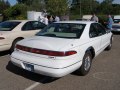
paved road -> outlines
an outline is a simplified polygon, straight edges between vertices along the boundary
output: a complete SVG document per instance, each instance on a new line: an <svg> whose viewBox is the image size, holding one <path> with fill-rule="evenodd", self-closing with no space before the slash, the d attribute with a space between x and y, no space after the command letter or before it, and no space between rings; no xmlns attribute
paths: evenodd
<svg viewBox="0 0 120 90"><path fill-rule="evenodd" d="M0 90L120 90L120 35L114 35L114 39L113 46L111 51L105 51L93 60L92 67L90 73L86 76L78 76L73 73L59 79L55 80L48 77L47 77L32 73L29 72L19 68L13 65L9 62L10 60L10 56L7 51L5 52L1 52L0 55Z"/></svg>

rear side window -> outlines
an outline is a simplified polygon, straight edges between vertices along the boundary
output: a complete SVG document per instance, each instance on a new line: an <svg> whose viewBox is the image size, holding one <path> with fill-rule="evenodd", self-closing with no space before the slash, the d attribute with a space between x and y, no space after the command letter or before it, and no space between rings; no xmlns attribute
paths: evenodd
<svg viewBox="0 0 120 90"><path fill-rule="evenodd" d="M89 34L90 38L91 38L99 36L106 34L106 32L105 28L101 25L97 23L92 23L90 27L90 31Z"/></svg>
<svg viewBox="0 0 120 90"><path fill-rule="evenodd" d="M93 38L99 36L97 31L94 25L95 24L91 24L89 34L90 38Z"/></svg>
<svg viewBox="0 0 120 90"><path fill-rule="evenodd" d="M32 30L34 29L32 25L32 24L31 20L30 22L25 23L23 27L22 28L23 31L27 31Z"/></svg>
<svg viewBox="0 0 120 90"><path fill-rule="evenodd" d="M14 29L17 25L21 23L22 22L10 21L6 21L1 23L0 24L0 31L10 31Z"/></svg>
<svg viewBox="0 0 120 90"><path fill-rule="evenodd" d="M104 27L101 26L103 25L97 24L96 23L98 33L100 34L98 35L102 35L106 34L106 31Z"/></svg>
<svg viewBox="0 0 120 90"><path fill-rule="evenodd" d="M43 29L46 25L40 22L36 21L30 21L26 23L25 24L22 28L23 31L35 30L39 29Z"/></svg>

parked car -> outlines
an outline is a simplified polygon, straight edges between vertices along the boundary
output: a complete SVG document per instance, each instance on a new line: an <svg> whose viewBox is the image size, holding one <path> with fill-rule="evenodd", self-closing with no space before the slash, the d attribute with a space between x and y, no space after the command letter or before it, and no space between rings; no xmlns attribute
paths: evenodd
<svg viewBox="0 0 120 90"><path fill-rule="evenodd" d="M16 43L17 42L27 37L29 37L33 36L42 29L46 26L46 25L42 23L37 21L27 20L11 20L9 21L5 21L0 23L0 51L9 50L9 48L12 52L13 51Z"/></svg>
<svg viewBox="0 0 120 90"><path fill-rule="evenodd" d="M114 15L113 19L114 23L116 23L120 24L120 15Z"/></svg>
<svg viewBox="0 0 120 90"><path fill-rule="evenodd" d="M120 24L113 24L112 26L112 30L111 30L113 33L118 32L116 33L120 32Z"/></svg>
<svg viewBox="0 0 120 90"><path fill-rule="evenodd" d="M77 70L80 75L86 75L89 71L92 63L92 59L95 57L105 49L108 50L110 50L112 46L112 34L109 30L107 31L103 28L101 24L95 22L89 21L59 21L61 22L56 22L49 25L33 37L25 39L17 43L15 50L12 54L11 57L11 62L17 66L27 70L33 72L44 75L54 77L61 77L73 72L73 71Z"/></svg>

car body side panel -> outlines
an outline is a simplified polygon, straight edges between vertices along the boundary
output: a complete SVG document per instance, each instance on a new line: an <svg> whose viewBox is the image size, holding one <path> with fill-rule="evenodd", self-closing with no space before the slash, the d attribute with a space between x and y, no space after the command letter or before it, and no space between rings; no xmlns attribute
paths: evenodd
<svg viewBox="0 0 120 90"><path fill-rule="evenodd" d="M31 30L23 31L21 30L23 25L28 21L24 21L22 22L11 31L0 31L1 37L4 37L6 39L1 40L0 46L3 46L1 48L3 49L0 49L0 51L9 50L11 47L14 40L18 38L25 38L33 36L38 32L41 30L39 29L35 30Z"/></svg>

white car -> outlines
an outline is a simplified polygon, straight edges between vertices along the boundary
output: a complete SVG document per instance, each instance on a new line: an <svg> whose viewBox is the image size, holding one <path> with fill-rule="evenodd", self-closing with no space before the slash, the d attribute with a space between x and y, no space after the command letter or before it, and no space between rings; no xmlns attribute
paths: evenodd
<svg viewBox="0 0 120 90"><path fill-rule="evenodd" d="M118 32L120 32L120 24L113 24L112 26L112 30L111 30L113 33Z"/></svg>
<svg viewBox="0 0 120 90"><path fill-rule="evenodd" d="M0 51L10 50L13 51L16 43L17 42L20 40L24 39L24 38L33 36L34 35L38 32L39 32L41 28L42 30L46 25L37 21L23 20L9 20L11 21L7 21L0 23Z"/></svg>
<svg viewBox="0 0 120 90"><path fill-rule="evenodd" d="M17 43L15 50L12 54L11 57L11 62L21 68L40 74L53 77L61 77L66 75L76 70L78 70L79 74L84 75L86 75L89 71L91 66L92 60L95 57L105 49L110 50L112 45L112 34L110 31L106 31L101 25L101 24L89 21L61 21L59 22L54 23L50 25L49 25L41 31L31 38L25 39Z"/></svg>

